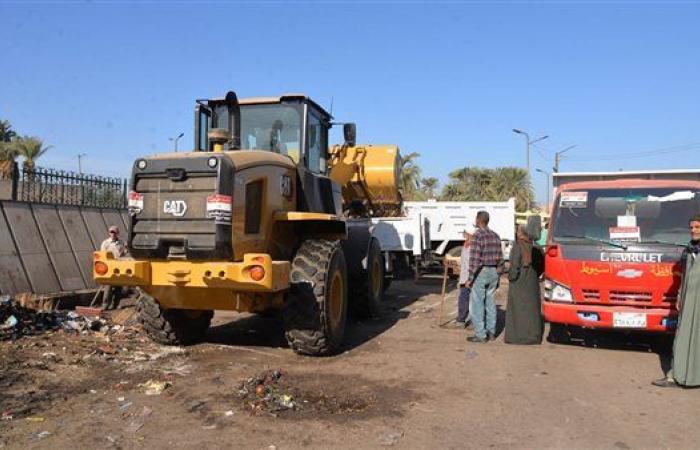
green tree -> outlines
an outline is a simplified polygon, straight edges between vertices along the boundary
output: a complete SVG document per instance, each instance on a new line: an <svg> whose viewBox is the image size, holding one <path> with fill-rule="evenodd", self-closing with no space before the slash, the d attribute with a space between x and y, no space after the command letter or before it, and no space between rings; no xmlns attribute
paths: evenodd
<svg viewBox="0 0 700 450"><path fill-rule="evenodd" d="M526 170L518 167L503 167L495 169L491 183L491 187L496 201L504 201L510 198L515 197L516 210L521 211L526 211L535 205L534 198L534 191L530 179Z"/></svg>
<svg viewBox="0 0 700 450"><path fill-rule="evenodd" d="M9 121L5 120L0 120L0 178L9 178L12 173L14 161L16 157L16 151L11 141L16 138L16 133L13 129Z"/></svg>
<svg viewBox="0 0 700 450"><path fill-rule="evenodd" d="M436 192L439 181L436 177L429 177L421 179L422 191L423 195L427 198L436 198Z"/></svg>
<svg viewBox="0 0 700 450"><path fill-rule="evenodd" d="M421 170L416 161L420 154L416 152L413 152L401 157L400 189L405 200L417 200L419 196L420 190Z"/></svg>
<svg viewBox="0 0 700 450"><path fill-rule="evenodd" d="M35 167L35 161L49 150L52 146L45 146L42 139L36 137L24 136L13 140L12 145L18 156L21 156L24 160L24 167L31 172Z"/></svg>
<svg viewBox="0 0 700 450"><path fill-rule="evenodd" d="M9 121L5 120L0 120L0 142L7 143L11 142L13 138L17 136L15 131L12 128L12 126Z"/></svg>
<svg viewBox="0 0 700 450"><path fill-rule="evenodd" d="M449 174L450 182L443 188L442 199L456 201L505 201L512 197L516 198L516 209L523 212L533 205L534 193L525 169L513 167L503 167L494 169L473 167L466 167L454 171Z"/></svg>

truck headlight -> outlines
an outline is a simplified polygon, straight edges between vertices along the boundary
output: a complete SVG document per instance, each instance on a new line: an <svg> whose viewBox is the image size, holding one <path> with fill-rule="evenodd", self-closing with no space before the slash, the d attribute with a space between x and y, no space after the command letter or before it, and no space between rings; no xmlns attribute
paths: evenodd
<svg viewBox="0 0 700 450"><path fill-rule="evenodd" d="M560 285L555 285L552 291L552 301L562 301L573 302L572 295L570 289Z"/></svg>
<svg viewBox="0 0 700 450"><path fill-rule="evenodd" d="M546 279L544 283L544 296L546 300L564 302L573 302L573 297L570 289L567 287L548 279Z"/></svg>

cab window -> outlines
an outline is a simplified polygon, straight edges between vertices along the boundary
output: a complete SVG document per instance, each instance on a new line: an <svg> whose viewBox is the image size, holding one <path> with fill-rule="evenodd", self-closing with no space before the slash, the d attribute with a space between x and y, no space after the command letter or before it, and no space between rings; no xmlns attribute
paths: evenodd
<svg viewBox="0 0 700 450"><path fill-rule="evenodd" d="M315 173L325 173L326 169L326 163L327 141L326 135L327 131L325 125L321 120L318 113L311 109L309 112L307 128L308 158L307 162L309 170Z"/></svg>

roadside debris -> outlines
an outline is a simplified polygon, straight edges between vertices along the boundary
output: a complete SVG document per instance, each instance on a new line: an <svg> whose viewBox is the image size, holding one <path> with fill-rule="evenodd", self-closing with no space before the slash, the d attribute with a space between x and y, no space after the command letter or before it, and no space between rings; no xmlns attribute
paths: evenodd
<svg viewBox="0 0 700 450"><path fill-rule="evenodd" d="M8 295L0 297L0 340L17 340L24 336L35 335L50 331L61 330L82 333L92 331L106 332L109 328L105 320L98 318L89 318L72 311L52 311L46 312L33 310L22 306Z"/></svg>
<svg viewBox="0 0 700 450"><path fill-rule="evenodd" d="M139 384L138 386L144 389L145 395L151 396L155 395L159 395L166 389L172 386L172 383L168 381L160 381L148 380L147 382Z"/></svg>
<svg viewBox="0 0 700 450"><path fill-rule="evenodd" d="M238 393L239 398L243 400L245 406L253 415L264 412L273 414L290 409L294 409L297 405L293 400L292 396L285 392L285 386L279 383L283 376L282 370L268 370L248 379L239 386Z"/></svg>
<svg viewBox="0 0 700 450"><path fill-rule="evenodd" d="M284 414L292 412L299 413L328 414L352 414L367 410L376 402L376 398L357 395L352 392L327 394L303 377L295 377L279 369L264 371L242 382L238 387L237 395L241 402L241 408L251 415L271 415L276 417L280 414Z"/></svg>

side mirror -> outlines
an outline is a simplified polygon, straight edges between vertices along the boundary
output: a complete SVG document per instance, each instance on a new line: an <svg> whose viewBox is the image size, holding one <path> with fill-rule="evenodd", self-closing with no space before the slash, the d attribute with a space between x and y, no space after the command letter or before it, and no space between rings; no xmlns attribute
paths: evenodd
<svg viewBox="0 0 700 450"><path fill-rule="evenodd" d="M343 126L343 131L345 143L350 146L354 146L356 143L356 123L345 123Z"/></svg>

